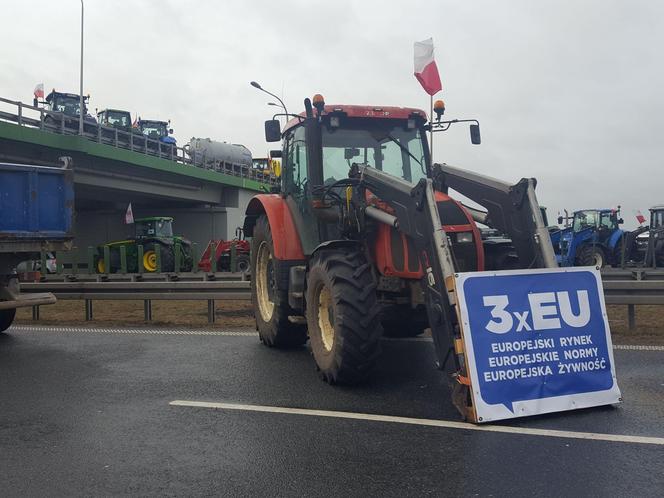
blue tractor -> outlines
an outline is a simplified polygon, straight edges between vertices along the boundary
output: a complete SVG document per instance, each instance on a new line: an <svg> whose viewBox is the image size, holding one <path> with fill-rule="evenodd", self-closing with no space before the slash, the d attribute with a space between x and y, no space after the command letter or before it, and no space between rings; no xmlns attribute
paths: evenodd
<svg viewBox="0 0 664 498"><path fill-rule="evenodd" d="M587 209L574 212L571 226L552 233L551 238L558 261L560 266L594 266L602 268L607 265L614 266L620 264L623 257L623 238L626 234L619 226L624 222L619 216L619 209ZM563 223L562 215L558 220L559 225Z"/></svg>

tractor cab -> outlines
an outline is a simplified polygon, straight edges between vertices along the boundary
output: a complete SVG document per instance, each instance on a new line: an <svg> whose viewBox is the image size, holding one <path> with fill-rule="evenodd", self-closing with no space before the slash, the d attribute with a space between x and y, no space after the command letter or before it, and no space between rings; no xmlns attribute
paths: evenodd
<svg viewBox="0 0 664 498"><path fill-rule="evenodd" d="M158 140L165 144L176 145L176 140L172 137L173 129L169 127L171 121L145 120L138 118L136 125L137 129L143 134L149 138L154 140Z"/></svg>
<svg viewBox="0 0 664 498"><path fill-rule="evenodd" d="M600 267L619 264L623 258L621 244L625 232L619 227L624 221L619 217L620 207L616 209L590 209L580 210L573 213L571 226L553 234L552 238L556 251L558 262L561 266L596 266ZM558 222L562 223L564 217L559 217Z"/></svg>
<svg viewBox="0 0 664 498"><path fill-rule="evenodd" d="M114 109L105 109L96 113L99 123L105 126L116 128L123 131L129 132L133 131L130 113L126 111Z"/></svg>
<svg viewBox="0 0 664 498"><path fill-rule="evenodd" d="M66 126L73 126L74 123L78 124L78 118L81 114L80 103L80 97L78 94L58 92L54 88L46 97L42 103L47 111L64 115ZM89 95L83 97L83 118L85 123L97 123L96 119L88 113L88 109L87 105L89 101ZM58 120L52 115L47 115L45 119L52 122ZM33 104L36 107L39 103L35 97Z"/></svg>
<svg viewBox="0 0 664 498"><path fill-rule="evenodd" d="M136 239L151 238L173 238L173 231L172 227L173 217L151 217L149 218L135 219L135 235Z"/></svg>

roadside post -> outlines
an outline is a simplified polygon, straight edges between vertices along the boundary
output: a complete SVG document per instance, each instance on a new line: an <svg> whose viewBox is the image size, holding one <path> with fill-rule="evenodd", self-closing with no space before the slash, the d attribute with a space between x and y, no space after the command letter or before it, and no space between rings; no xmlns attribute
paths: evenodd
<svg viewBox="0 0 664 498"><path fill-rule="evenodd" d="M622 400L616 377L612 345L600 273L598 269L590 267L565 268L468 273L458 273L455 278L456 293L459 300L460 320L474 410L470 417L479 423L618 403Z"/></svg>

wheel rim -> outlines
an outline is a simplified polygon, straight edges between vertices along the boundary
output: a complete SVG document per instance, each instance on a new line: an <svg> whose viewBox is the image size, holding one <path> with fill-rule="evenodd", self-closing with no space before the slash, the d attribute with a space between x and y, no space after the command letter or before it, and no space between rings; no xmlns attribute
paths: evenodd
<svg viewBox="0 0 664 498"><path fill-rule="evenodd" d="M256 259L256 285L257 303L260 315L264 322L269 322L273 315L275 306L270 296L270 290L272 282L272 256L267 244L264 240L259 246Z"/></svg>
<svg viewBox="0 0 664 498"><path fill-rule="evenodd" d="M145 270L149 272L153 272L157 270L157 259L155 251L147 251L143 256L143 265Z"/></svg>
<svg viewBox="0 0 664 498"><path fill-rule="evenodd" d="M594 266L597 266L601 268L603 265L603 258L601 253L595 252L594 255Z"/></svg>
<svg viewBox="0 0 664 498"><path fill-rule="evenodd" d="M99 259L97 263L97 269L98 273L106 273L105 264L104 260L103 259Z"/></svg>
<svg viewBox="0 0 664 498"><path fill-rule="evenodd" d="M244 272L248 271L250 264L246 259L242 259L237 261L237 270L240 272Z"/></svg>
<svg viewBox="0 0 664 498"><path fill-rule="evenodd" d="M334 317L332 303L332 297L328 287L324 285L321 285L318 295L318 322L322 343L327 352L331 351L334 345L335 334L334 329Z"/></svg>

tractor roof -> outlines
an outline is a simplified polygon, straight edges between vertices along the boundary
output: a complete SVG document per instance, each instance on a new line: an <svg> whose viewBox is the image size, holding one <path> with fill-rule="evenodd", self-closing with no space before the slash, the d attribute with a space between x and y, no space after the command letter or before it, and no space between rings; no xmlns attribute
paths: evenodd
<svg viewBox="0 0 664 498"><path fill-rule="evenodd" d="M649 208L650 211L657 211L664 210L664 204L659 204L661 205L656 205Z"/></svg>
<svg viewBox="0 0 664 498"><path fill-rule="evenodd" d="M80 98L79 94L68 93L55 91L56 90L53 90L46 96L45 101L50 102L54 97L59 96L70 98L75 98L80 99ZM84 97L84 100L87 100L87 97Z"/></svg>
<svg viewBox="0 0 664 498"><path fill-rule="evenodd" d="M154 123L168 125L168 122L166 121L157 120L139 119L138 122L141 123Z"/></svg>
<svg viewBox="0 0 664 498"><path fill-rule="evenodd" d="M125 110L111 108L107 108L100 111L99 112L99 113L106 112L113 112L126 114L130 114L130 112Z"/></svg>
<svg viewBox="0 0 664 498"><path fill-rule="evenodd" d="M173 217L164 217L156 216L154 217L147 217L135 219L135 222L141 222L160 221L173 221Z"/></svg>
<svg viewBox="0 0 664 498"><path fill-rule="evenodd" d="M341 112L350 118L396 119L407 119L415 116L426 120L427 118L425 111L415 108L411 108L388 106L350 105L329 105L325 104L322 116ZM302 121L293 117L285 126L283 132L285 132L299 124ZM303 111L299 116L306 117Z"/></svg>
<svg viewBox="0 0 664 498"><path fill-rule="evenodd" d="M574 212L574 214L583 212L594 211L602 213L607 212L615 212L619 211L617 209L607 208L591 208L587 209L581 209Z"/></svg>

